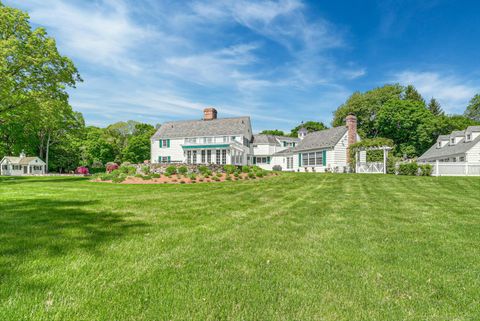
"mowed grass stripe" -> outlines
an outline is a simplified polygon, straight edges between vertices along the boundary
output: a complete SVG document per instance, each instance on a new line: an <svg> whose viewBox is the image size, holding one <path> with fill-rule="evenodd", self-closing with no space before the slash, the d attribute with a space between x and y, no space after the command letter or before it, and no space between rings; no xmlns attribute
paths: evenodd
<svg viewBox="0 0 480 321"><path fill-rule="evenodd" d="M0 179L0 319L5 320L104 320L109 319L138 320L479 320L480 222L480 180L475 178L445 178L285 173L265 180L188 185L120 185L93 183L83 179L61 178L36 178Z"/></svg>

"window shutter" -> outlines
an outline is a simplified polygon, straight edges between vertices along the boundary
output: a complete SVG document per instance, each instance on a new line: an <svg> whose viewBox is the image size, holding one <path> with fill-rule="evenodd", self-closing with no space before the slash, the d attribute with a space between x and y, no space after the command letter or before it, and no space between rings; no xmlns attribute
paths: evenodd
<svg viewBox="0 0 480 321"><path fill-rule="evenodd" d="M301 167L302 165L302 155L300 152L298 155L298 166Z"/></svg>
<svg viewBox="0 0 480 321"><path fill-rule="evenodd" d="M322 153L322 158L323 166L326 166L326 152L327 154L326 150L323 150Z"/></svg>
<svg viewBox="0 0 480 321"><path fill-rule="evenodd" d="M267 157L267 164L270 164L270 157Z"/></svg>
<svg viewBox="0 0 480 321"><path fill-rule="evenodd" d="M162 160L160 155L158 158L158 163L161 163L161 159Z"/></svg>
<svg viewBox="0 0 480 321"><path fill-rule="evenodd" d="M159 147L162 148L163 147L162 144L162 139L160 139L159 142Z"/></svg>
<svg viewBox="0 0 480 321"><path fill-rule="evenodd" d="M170 139L167 139L167 148L170 148Z"/></svg>
<svg viewBox="0 0 480 321"><path fill-rule="evenodd" d="M167 156L167 162L170 163L171 161L171 157L169 156Z"/></svg>

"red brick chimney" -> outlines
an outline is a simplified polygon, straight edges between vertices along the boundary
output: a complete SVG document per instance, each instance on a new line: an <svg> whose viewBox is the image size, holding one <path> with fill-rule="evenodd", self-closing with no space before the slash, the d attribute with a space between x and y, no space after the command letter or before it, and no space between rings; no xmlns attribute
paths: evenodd
<svg viewBox="0 0 480 321"><path fill-rule="evenodd" d="M346 118L346 124L348 131L347 137L348 137L347 158L347 163L351 162L350 161L350 155L349 146L356 143L357 141L357 119L355 115L353 114L349 114Z"/></svg>
<svg viewBox="0 0 480 321"><path fill-rule="evenodd" d="M209 107L204 109L204 120L213 120L217 119L217 110L215 108Z"/></svg>

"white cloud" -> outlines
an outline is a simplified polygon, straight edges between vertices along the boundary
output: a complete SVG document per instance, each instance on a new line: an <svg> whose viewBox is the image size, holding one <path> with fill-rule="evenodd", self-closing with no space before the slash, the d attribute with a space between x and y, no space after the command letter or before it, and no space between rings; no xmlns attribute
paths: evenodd
<svg viewBox="0 0 480 321"><path fill-rule="evenodd" d="M426 72L404 71L395 75L393 81L405 85L413 84L425 99L436 98L441 104L444 110L450 113L462 113L468 104L468 101L479 91L480 87L472 84L467 81L452 75L446 75L436 72Z"/></svg>
<svg viewBox="0 0 480 321"><path fill-rule="evenodd" d="M33 22L46 27L50 34L54 34L65 53L73 57L110 67L115 67L127 71L138 72L141 68L131 52L141 43L152 36L152 32L138 25L130 19L127 6L121 0L106 0L99 2L94 5L90 4L75 5L64 1L56 0L45 1L33 0L23 4L27 8Z"/></svg>

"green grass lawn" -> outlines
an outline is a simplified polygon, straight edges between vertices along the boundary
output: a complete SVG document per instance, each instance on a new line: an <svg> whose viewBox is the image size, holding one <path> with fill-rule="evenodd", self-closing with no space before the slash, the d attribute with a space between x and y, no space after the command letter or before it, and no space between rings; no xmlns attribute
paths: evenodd
<svg viewBox="0 0 480 321"><path fill-rule="evenodd" d="M480 178L462 178L400 177L377 175L283 174L266 180L188 185L122 185L93 183L77 178L0 178L0 320L480 320Z"/></svg>

